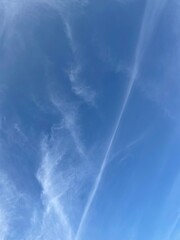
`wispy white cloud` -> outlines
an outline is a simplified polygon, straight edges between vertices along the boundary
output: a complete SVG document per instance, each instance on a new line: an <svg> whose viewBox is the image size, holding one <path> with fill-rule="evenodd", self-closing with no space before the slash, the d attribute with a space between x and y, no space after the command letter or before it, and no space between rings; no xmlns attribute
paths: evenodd
<svg viewBox="0 0 180 240"><path fill-rule="evenodd" d="M82 79L80 75L81 71L81 67L82 66L78 65L71 69L70 69L68 73L70 81L72 85L72 89L75 94L84 100L87 104L94 105L95 103L95 96L96 98L95 90L94 92L91 88L84 84L83 83Z"/></svg>
<svg viewBox="0 0 180 240"><path fill-rule="evenodd" d="M125 156L129 155L129 151L130 153L132 149L140 143L142 143L140 142L144 139L146 132L142 134L135 139L130 142L126 145L124 146L126 147L121 147L123 148L113 154L112 155L111 160L115 159L117 157L122 154L125 154ZM126 160L126 157L125 158Z"/></svg>
<svg viewBox="0 0 180 240"><path fill-rule="evenodd" d="M59 125L53 126L49 136L43 138L41 146L42 158L42 162L37 174L37 178L42 188L42 202L43 206L41 220L39 224L41 230L39 232L35 231L30 232L28 240L32 238L32 232L35 232L33 236L36 239L50 239L50 235L53 239L72 240L74 236L74 231L75 227L74 218L78 211L75 206L77 206L79 200L79 196L82 192L82 187L88 177L87 171L88 161L88 157L81 139L78 118L79 118L78 111L78 105L75 103L69 102L61 96L61 100L53 93L50 97L51 104L59 115ZM70 200L71 204L67 204ZM70 213L74 214L72 217ZM49 230L47 232L47 225Z"/></svg>
<svg viewBox="0 0 180 240"><path fill-rule="evenodd" d="M106 167L106 165L110 156L111 151L119 128L125 111L134 85L136 79L137 79L143 55L147 47L154 29L155 28L155 24L158 19L163 8L166 2L166 0L162 1L148 1L146 7L139 36L135 53L134 64L133 62L132 70L128 87L126 91L124 100L122 105L113 131L108 144L103 161L98 174L95 180L95 182L91 192L90 193L86 206L83 213L75 239L76 240L78 240L81 236L86 219L90 210L90 208L98 190L103 175Z"/></svg>
<svg viewBox="0 0 180 240"><path fill-rule="evenodd" d="M63 204L61 202L61 198L68 189L68 185L69 183L67 178L63 185L56 185L60 183L59 179L57 179L56 170L57 165L63 156L63 154L57 158L56 159L48 148L48 144L43 140L42 146L43 156L41 168L39 169L37 177L42 187L42 200L44 205L45 211L44 209L43 216L41 230L36 239L49 239L50 236L54 237L54 239L59 238L59 239L72 240L72 229L68 218L65 212ZM49 226L49 230L47 230L48 224Z"/></svg>
<svg viewBox="0 0 180 240"><path fill-rule="evenodd" d="M132 81L138 77L138 72L139 74L140 67L143 57L144 54L147 49L148 45L152 35L155 28L155 25L158 20L163 9L167 1L168 0L162 0L164 1L159 0L155 1L155 0L151 1L147 1L146 7L143 19L141 28L137 45L135 53L134 61L132 69L131 78Z"/></svg>
<svg viewBox="0 0 180 240"><path fill-rule="evenodd" d="M88 86L86 84L84 80L80 75L82 70L82 65L79 59L78 55L79 55L78 51L78 47L76 43L75 38L73 35L73 31L71 26L70 21L67 17L63 16L63 19L66 30L67 37L68 37L71 48L74 55L75 63L73 67L68 71L69 79L71 83L73 92L78 96L81 98L88 104L94 105L96 96L95 91L94 91Z"/></svg>
<svg viewBox="0 0 180 240"><path fill-rule="evenodd" d="M50 137L43 137L41 146L42 158L42 162L37 174L37 178L42 188L42 194L41 198L42 202L42 212L40 213L36 211L34 212L39 216L34 218L29 236L26 240L34 239L39 240L43 239L44 240L55 239L70 240L74 239L74 232L76 223L74 221L76 215L79 209L77 209L79 196L82 192L82 186L86 181L87 175L86 177L87 170L82 157L76 155L76 146L72 146L70 143L71 134L67 136L64 131L64 127L62 125L62 129L53 130ZM37 231L34 226L38 223L40 231ZM37 220L41 217L41 221Z"/></svg>
<svg viewBox="0 0 180 240"><path fill-rule="evenodd" d="M60 99L53 95L51 97L51 101L53 105L61 115L62 119L61 121L60 128L64 128L68 130L74 142L76 149L81 156L84 157L85 157L84 148L82 141L80 139L80 130L78 127L78 105L66 102L65 100Z"/></svg>
<svg viewBox="0 0 180 240"><path fill-rule="evenodd" d="M37 210L36 205L34 208L30 229L27 234L27 240L34 239L38 240L55 239L69 240L73 239L73 230L63 201L62 200L63 196L68 193L74 184L75 180L80 182L81 177L87 173L85 167L82 172L78 168L72 169L70 168L67 174L65 170L58 174L57 169L61 161L61 158L65 159L64 152L66 153L72 149L71 155L77 153L79 154L78 161L83 162L83 167L87 163L87 156L82 142L80 138L80 133L77 122L77 117L78 107L74 104L61 100L53 96L50 101L60 114L60 119L59 129L52 127L52 140L50 144L51 145L53 141L53 149L49 145L49 141L45 145L46 140L43 140L42 153L43 151L42 164L37 174L37 178L42 188L42 196L43 210ZM68 9L71 4L79 4L83 6L88 3L85 1L49 1L43 0L33 1L13 1L11 4L4 0L3 2L4 8L3 28L0 37L4 37L6 33L6 39L3 43L8 44L8 40L15 30L13 27L16 21L23 14L23 7L27 7L27 4L35 3L38 4L45 4L51 8L59 12L64 23L66 32L75 60L74 67L71 67L67 73L72 86L72 91L79 97L88 104L92 104L94 100L94 92L86 85L85 81L82 82L79 77L82 67L78 59L76 45L70 24L69 23L69 14L72 15ZM3 221L4 227L1 236L5 236L3 240L7 240L10 232L8 220L12 218L6 215L2 210L1 213L1 221ZM14 123L14 132L19 135L26 141L26 137L18 124ZM57 135L58 133L63 135L57 139L53 134L55 131ZM64 131L66 129L70 136L66 138ZM76 190L72 191L78 191L79 184ZM60 140L62 144L58 144ZM74 142L73 148L72 146L72 142ZM67 145L69 149L66 151ZM61 148L58 152L57 148Z"/></svg>
<svg viewBox="0 0 180 240"><path fill-rule="evenodd" d="M166 35L160 44L167 44L167 40L170 47L165 49L165 51L161 52L154 63L149 64L154 68L144 76L141 77L140 85L139 85L146 98L158 106L162 113L170 120L174 122L179 122L179 111L177 111L177 106L179 106L180 102L179 92L180 86L178 75L180 65L179 62L180 54L179 41L180 37L179 32L179 5L178 1L167 1L164 3L162 0L162 4L167 3L168 8L166 10L166 14L168 11L172 13L172 16L169 18L166 30ZM152 53L154 45L159 46L159 42L153 43L152 48ZM165 13L163 17L163 22L165 21ZM171 41L169 41L169 36L171 36ZM161 34L160 32L156 34ZM162 69L159 71L160 67Z"/></svg>
<svg viewBox="0 0 180 240"><path fill-rule="evenodd" d="M18 41L20 44L24 44L24 40L19 30L17 30L16 22L17 22L19 18L23 16L24 21L26 16L25 12L28 11L29 7L35 7L39 4L46 6L55 11L59 14L63 23L67 38L68 38L70 47L74 56L74 61L67 73L69 77L69 80L72 86L72 90L74 93L76 95L86 103L92 105L94 104L95 100L95 91L87 84L86 80L81 78L80 73L83 67L78 55L79 50L74 37L72 26L71 22L73 21L73 15L74 9L78 10L80 13L82 8L83 8L87 5L89 1L85 0L68 0L70 1L54 0L50 1L44 0L40 0L36 1L32 0L26 1L15 0L11 1L3 0L0 3L1 22L0 39L3 40L1 43L7 51L8 56L10 54L9 49L13 38L18 36Z"/></svg>
<svg viewBox="0 0 180 240"><path fill-rule="evenodd" d="M0 193L1 197L0 204L0 236L2 240L6 240L15 235L14 229L13 228L14 224L17 220L17 211L19 210L18 205L20 202L24 204L24 200L25 202L27 200L25 196L20 193L16 188L16 187L6 174L1 171L0 174Z"/></svg>
<svg viewBox="0 0 180 240"><path fill-rule="evenodd" d="M74 62L70 68L67 72L70 82L72 86L72 91L86 103L92 105L94 105L95 101L95 97L96 95L94 90L87 84L86 80L81 78L80 74L83 69L83 65L79 57L79 51L80 51L79 47L76 42L74 34L75 29L72 28L72 26L71 22L73 22L73 13L74 9L79 10L81 13L81 9L88 5L89 1L87 0L71 0L66 2L64 1L51 1L41 0L42 2L46 4L53 9L57 11L60 15L62 19L66 33L67 38L68 38L71 49L74 56Z"/></svg>

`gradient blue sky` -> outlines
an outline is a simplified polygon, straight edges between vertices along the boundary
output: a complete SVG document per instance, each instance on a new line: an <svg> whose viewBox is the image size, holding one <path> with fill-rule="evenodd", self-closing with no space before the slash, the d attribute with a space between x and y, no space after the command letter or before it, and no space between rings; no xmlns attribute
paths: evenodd
<svg viewBox="0 0 180 240"><path fill-rule="evenodd" d="M0 0L0 240L156 240L180 240L180 141L180 81L179 77L180 65L180 0L30 0Z"/></svg>

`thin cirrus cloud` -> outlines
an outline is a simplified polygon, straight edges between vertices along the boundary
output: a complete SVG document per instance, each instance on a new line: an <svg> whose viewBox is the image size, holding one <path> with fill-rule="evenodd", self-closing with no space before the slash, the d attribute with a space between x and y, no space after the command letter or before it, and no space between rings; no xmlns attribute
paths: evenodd
<svg viewBox="0 0 180 240"><path fill-rule="evenodd" d="M40 232L38 235L40 239L48 239L53 236L55 239L59 237L63 239L72 240L72 230L70 225L69 220L64 211L64 207L61 203L61 199L62 197L68 189L69 186L68 179L62 184L57 186L57 182L63 181L60 176L55 174L57 165L63 156L62 152L60 157L59 153L57 158L53 155L56 154L50 150L44 138L42 145L42 164L37 174L37 178L40 183L42 187L42 200L44 207L43 215L42 220L42 224L40 227ZM56 221L57 223L56 225L51 221ZM47 232L47 226L50 229ZM57 179L58 176L61 179Z"/></svg>
<svg viewBox="0 0 180 240"><path fill-rule="evenodd" d="M49 239L52 235L55 239L60 237L60 235L62 239L72 240L72 231L71 226L65 213L64 205L60 201L61 193L58 192L57 189L52 187L54 179L54 175L58 177L61 177L55 174L56 169L56 163L53 163L54 159L49 152L48 147L46 150L45 156L43 156L42 165L39 170L37 178L41 186L43 191L42 198L42 202L45 202L44 209L42 212L38 213L38 218L42 219L37 221L40 229L40 232L34 227L35 222L32 221L32 227L31 225L32 232L29 233L27 239ZM78 152L81 157L85 157L83 146L81 142L76 124L76 111L72 105L52 98L51 101L53 105L60 113L63 120L62 120L60 128L65 128L69 133L74 143L75 151ZM8 44L8 37L13 29L13 25L16 20L16 17L18 17L22 14L23 8L26 4L25 2L15 1L11 4L5 1L3 3L4 16L3 19L3 26L1 37L4 37L4 33L6 35L4 40L5 44ZM90 103L92 99L89 89L80 82L77 78L77 74L71 68L70 73L70 81L72 85L72 89L76 95L80 96L84 101ZM4 239L8 238L10 230L9 229L9 219L13 217L4 213L4 207L2 212L1 210L1 220L3 228L1 235ZM50 2L50 6L46 1L39 1L39 3L45 3L54 9L62 12L66 7L64 2L58 1ZM68 28L67 33L70 43L72 50L75 55L73 44L73 37L69 35L70 28ZM65 186L63 186L63 192L68 191L69 186L68 186L69 177L66 177L64 183L65 181ZM54 220L55 218L58 224L54 226ZM50 230L51 231L47 232L47 227L51 226ZM63 20L66 24L66 19L62 17ZM13 16L10 14L11 10L14 14ZM59 156L57 161L60 161ZM18 132L20 130L16 128ZM64 145L60 146L64 148ZM51 189L48 187L51 186ZM71 176L70 179L71 182Z"/></svg>
<svg viewBox="0 0 180 240"><path fill-rule="evenodd" d="M80 85L80 82L82 79L80 75L81 73L81 69L80 65L77 65L77 66L69 70L68 74L69 76L70 81L72 85L72 89L75 94L84 100L87 104L94 105L95 103L96 93L91 88L87 86L82 83Z"/></svg>
<svg viewBox="0 0 180 240"><path fill-rule="evenodd" d="M62 19L65 29L66 33L72 52L74 56L74 62L70 68L67 72L72 88L72 91L86 103L92 105L94 105L96 96L95 91L91 89L91 88L81 76L80 76L83 69L83 65L80 60L78 55L79 47L77 46L75 38L71 24L73 20L73 10L72 6L75 4L82 8L83 8L88 5L88 1L86 0L77 0L73 1L73 0L67 2L61 1L55 1L47 2L46 0L42 0L42 2L46 4L51 8L57 10L60 15Z"/></svg>
<svg viewBox="0 0 180 240"><path fill-rule="evenodd" d="M65 100L59 99L57 97L53 96L51 96L51 101L53 105L56 109L61 115L62 119L60 126L61 129L61 127L67 129L71 136L74 142L76 149L80 155L84 157L85 156L83 143L82 142L80 139L80 131L78 125L78 106L77 106L74 104L66 102Z"/></svg>
<svg viewBox="0 0 180 240"><path fill-rule="evenodd" d="M78 48L74 38L72 28L70 24L70 21L64 16L63 15L63 19L66 30L66 32L72 51L74 55L75 60L75 64L69 69L67 73L68 73L69 79L72 87L72 91L83 100L84 100L84 102L88 104L93 105L95 104L95 100L96 96L95 91L93 90L88 86L86 86L84 79L82 79L81 75L82 69L82 65L80 59L79 61L78 52Z"/></svg>
<svg viewBox="0 0 180 240"><path fill-rule="evenodd" d="M18 204L22 204L23 206L28 202L28 198L23 194L16 189L16 187L13 182L6 174L1 171L0 174L0 192L1 196L0 207L0 225L1 223L0 231L0 235L2 240L11 239L16 237L16 233L13 228L14 225L17 221L20 225L22 220L24 220L23 216L19 216L18 220L17 215L18 211L20 214L21 209Z"/></svg>
<svg viewBox="0 0 180 240"><path fill-rule="evenodd" d="M74 137L71 132L73 130L62 125L61 128L52 130L51 137L47 136L43 137L40 149L42 158L40 166L37 173L37 179L42 189L41 199L42 207L41 212L35 211L37 214L36 221L32 222L32 230L38 224L40 230L30 231L28 239L56 239L73 240L76 227L75 228L74 220L75 216L78 216L79 207L81 208L78 203L79 195L82 194L84 182L86 182L88 169L87 168L87 159L80 154L78 147L74 143ZM66 134L68 130L69 134Z"/></svg>
<svg viewBox="0 0 180 240"><path fill-rule="evenodd" d="M89 87L84 78L83 80L80 75L83 67L77 53L78 51L77 46L70 22L73 21L72 10L73 12L72 6L76 4L80 8L84 8L88 3L88 1L84 0L67 1L67 2L60 0L48 1L44 0L40 0L36 1L32 0L26 2L17 0L10 2L3 0L0 6L0 10L2 15L1 23L2 27L1 26L0 36L4 45L4 47L8 49L11 42L11 35L15 33L15 32L19 34L15 24L19 17L23 15L26 10L27 12L28 6L32 6L36 7L37 3L43 6L47 6L48 8L58 12L63 22L65 30L69 43L71 49L74 56L74 62L70 68L67 72L68 77L69 75L69 80L72 86L72 91L81 99L88 104L94 105L95 101L95 97L96 95L94 90L92 90L90 86Z"/></svg>
<svg viewBox="0 0 180 240"><path fill-rule="evenodd" d="M165 6L166 0L162 1L148 1L147 4L145 11L137 45L135 55L135 59L133 65L128 87L125 96L118 118L108 144L103 161L98 174L95 180L94 186L91 191L85 208L79 225L75 239L77 240L80 239L81 235L82 234L85 222L90 210L91 206L96 195L106 167L107 162L110 156L113 145L116 137L125 111L134 85L136 79L137 79L142 58L154 29L155 28L155 24L159 17L164 6Z"/></svg>
<svg viewBox="0 0 180 240"><path fill-rule="evenodd" d="M78 124L78 107L75 103L67 102L66 100L60 99L56 96L52 94L50 100L53 107L59 115L59 124L55 126L52 126L51 132L49 137L47 136L43 137L40 149L42 158L40 166L37 173L37 179L42 189L41 201L42 203L42 210L37 214L41 221L38 220L38 223L40 231L35 230L33 234L30 231L28 240L32 238L39 239L56 239L60 237L61 239L70 240L74 239L75 225L71 215L76 216L79 207L78 199L83 190L83 184L81 183L88 181L88 167L87 163L89 160L80 137L80 130ZM31 227L33 230L37 222L33 222ZM73 205L68 204L68 201L73 201ZM53 224L55 220L57 224Z"/></svg>

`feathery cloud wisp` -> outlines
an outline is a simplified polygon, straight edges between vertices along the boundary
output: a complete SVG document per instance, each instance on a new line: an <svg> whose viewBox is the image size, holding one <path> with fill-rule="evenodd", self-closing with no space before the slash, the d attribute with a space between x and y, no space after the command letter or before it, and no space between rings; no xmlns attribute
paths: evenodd
<svg viewBox="0 0 180 240"><path fill-rule="evenodd" d="M17 220L17 211L21 211L20 207L19 209L19 204L23 205L27 200L25 196L26 195L24 195L18 191L13 183L5 173L1 171L0 174L0 193L1 197L0 206L0 235L2 240L6 240L10 238L10 237L14 237L14 239L16 235L13 230L13 226L14 224ZM23 220L23 218L24 217L19 215L19 221L21 221L21 217Z"/></svg>
<svg viewBox="0 0 180 240"><path fill-rule="evenodd" d="M80 155L80 156L85 157L84 148L84 147L80 139L78 126L77 121L77 116L78 108L74 104L68 103L62 100L61 100L54 96L51 96L51 101L54 107L58 110L62 117L62 123L63 123L65 128L68 130L71 135L77 150Z"/></svg>
<svg viewBox="0 0 180 240"><path fill-rule="evenodd" d="M84 100L87 104L94 105L96 95L94 91L89 87L85 85L82 83L80 84L81 79L80 76L81 71L81 67L82 66L78 65L74 68L70 69L68 74L72 87L73 92L78 96Z"/></svg>
<svg viewBox="0 0 180 240"><path fill-rule="evenodd" d="M49 1L45 0L40 0L36 1L32 0L26 1L14 0L10 2L6 0L2 0L0 4L0 13L2 17L1 20L0 39L4 40L0 42L6 47L9 48L12 40L12 35L17 35L22 44L24 40L19 30L17 32L15 23L21 16L25 16L24 12L28 10L28 6L32 6L36 7L38 5L46 6L51 9L57 12L61 18L63 23L67 38L68 38L70 47L74 56L74 61L67 74L68 74L69 80L72 86L72 90L76 96L82 99L85 103L93 105L95 100L95 93L88 84L85 79L80 79L80 68L82 71L82 65L81 61L78 56L78 51L81 49L78 49L73 32L71 24L71 21L73 21L73 14L72 7L76 7L80 12L82 7L83 8L88 4L88 0L72 0L68 1L56 0ZM76 71L78 67L78 72ZM33 39L30 40L33 41Z"/></svg>
<svg viewBox="0 0 180 240"><path fill-rule="evenodd" d="M67 2L61 1L52 1L50 2L45 0L41 0L42 2L46 4L53 9L57 11L60 15L63 22L67 38L68 38L69 44L71 49L74 56L74 62L70 68L67 72L74 94L81 98L84 102L88 104L93 105L95 101L95 95L96 97L95 91L91 89L88 85L85 80L80 77L80 73L82 70L82 63L80 59L79 58L79 51L80 51L79 47L76 42L71 23L73 21L72 6L76 5L79 9L84 7L88 4L88 0L71 0Z"/></svg>
<svg viewBox="0 0 180 240"><path fill-rule="evenodd" d="M84 175L86 171L85 165L88 162L83 160L87 158L79 136L79 130L76 124L77 113L75 105L58 99L53 96L51 98L51 102L58 112L61 120L58 128L52 128L52 131L50 135L43 138L41 146L42 158L41 166L38 171L37 178L42 188L42 202L43 206L42 215L42 220L40 224L40 233L35 232L36 239L49 239L48 236L53 233L54 239L59 238L63 240L69 240L73 239L74 225L72 220L74 217L69 213L76 215L77 211L74 206L78 203L79 190L82 186L82 180L86 181ZM68 201L72 201L73 198L73 206L67 203ZM49 231L47 231L47 225L49 225Z"/></svg>
<svg viewBox="0 0 180 240"><path fill-rule="evenodd" d="M44 138L42 145L43 156L42 163L37 175L37 178L41 185L43 190L42 195L42 201L44 204L45 209L43 215L41 231L38 235L42 237L39 239L48 239L48 236L53 235L63 239L72 240L72 230L67 216L64 210L63 204L61 204L61 198L68 188L68 182L63 187L57 186L56 180L56 173L55 173L57 165L63 156L63 154L57 158L52 155L54 155L48 147L48 144ZM51 218L52 219L56 220L56 224L51 222ZM47 225L51 224L48 232L47 230Z"/></svg>

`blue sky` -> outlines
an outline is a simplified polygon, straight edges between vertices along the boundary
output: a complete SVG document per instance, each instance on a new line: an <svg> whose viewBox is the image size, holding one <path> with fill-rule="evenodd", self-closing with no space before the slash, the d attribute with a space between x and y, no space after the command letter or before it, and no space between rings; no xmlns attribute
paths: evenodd
<svg viewBox="0 0 180 240"><path fill-rule="evenodd" d="M180 86L179 76L180 62L179 32L180 20L180 5L179 0L27 0L1 0L0 5L0 152L0 240L120 240L178 240L180 236L180 160L180 128L179 124Z"/></svg>

